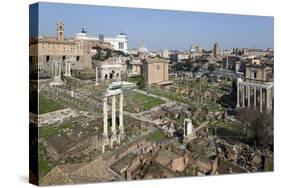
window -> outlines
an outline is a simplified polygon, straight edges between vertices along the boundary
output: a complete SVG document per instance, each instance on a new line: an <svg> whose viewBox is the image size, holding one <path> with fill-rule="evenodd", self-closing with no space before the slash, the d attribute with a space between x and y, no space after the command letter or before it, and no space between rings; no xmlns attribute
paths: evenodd
<svg viewBox="0 0 281 188"><path fill-rule="evenodd" d="M253 72L255 73L253 75L256 80L257 77L257 72Z"/></svg>
<svg viewBox="0 0 281 188"><path fill-rule="evenodd" d="M77 56L76 59L76 61L79 61L80 60L80 56Z"/></svg>
<svg viewBox="0 0 281 188"><path fill-rule="evenodd" d="M123 42L119 42L119 49L124 49L124 43Z"/></svg>
<svg viewBox="0 0 281 188"><path fill-rule="evenodd" d="M156 68L158 69L156 70L160 70L160 65L158 64Z"/></svg>
<svg viewBox="0 0 281 188"><path fill-rule="evenodd" d="M66 58L65 56L62 56L62 57L63 62Z"/></svg>
<svg viewBox="0 0 281 188"><path fill-rule="evenodd" d="M49 62L50 58L50 56L48 54L46 57L46 62Z"/></svg>

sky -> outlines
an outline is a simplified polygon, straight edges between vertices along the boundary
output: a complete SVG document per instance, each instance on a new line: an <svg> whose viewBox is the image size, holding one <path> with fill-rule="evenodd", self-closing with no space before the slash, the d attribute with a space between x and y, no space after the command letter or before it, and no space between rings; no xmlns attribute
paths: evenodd
<svg viewBox="0 0 281 188"><path fill-rule="evenodd" d="M181 11L157 10L153 9L127 8L103 6L85 5L54 3L39 3L39 7L33 6L30 10L30 37L39 34L40 36L56 36L56 23L62 20L65 26L65 37L75 37L76 33L80 32L82 27L86 28L89 36L101 34L111 37L118 35L121 31L125 32L128 37L128 45L129 49L138 48L143 40L145 45L150 51L163 49L186 50L190 48L193 43L207 49L211 49L216 41L220 48L228 49L235 48L259 48L266 49L269 47L274 48L274 18L266 16L252 16L195 12ZM36 15L39 11L39 16L37 20ZM35 29L39 24L38 31Z"/></svg>

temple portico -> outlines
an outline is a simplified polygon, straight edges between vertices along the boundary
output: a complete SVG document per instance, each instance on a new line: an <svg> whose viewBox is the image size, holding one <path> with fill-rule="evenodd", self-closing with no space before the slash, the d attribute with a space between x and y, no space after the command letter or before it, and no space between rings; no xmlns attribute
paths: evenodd
<svg viewBox="0 0 281 188"><path fill-rule="evenodd" d="M237 84L237 107L251 107L258 108L260 112L264 112L264 109L268 110L272 110L273 89L273 83L269 82L265 83L247 82L245 82L240 79L238 79Z"/></svg>

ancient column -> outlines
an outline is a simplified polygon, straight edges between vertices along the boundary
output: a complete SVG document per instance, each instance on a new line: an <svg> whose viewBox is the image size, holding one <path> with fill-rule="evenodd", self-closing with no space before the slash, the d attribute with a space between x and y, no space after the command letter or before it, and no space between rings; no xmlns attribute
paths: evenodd
<svg viewBox="0 0 281 188"><path fill-rule="evenodd" d="M238 81L237 83L237 107L240 107L239 92L239 88L240 86Z"/></svg>
<svg viewBox="0 0 281 188"><path fill-rule="evenodd" d="M254 87L254 106L256 109L256 87Z"/></svg>
<svg viewBox="0 0 281 188"><path fill-rule="evenodd" d="M71 76L71 62L68 62L68 76Z"/></svg>
<svg viewBox="0 0 281 188"><path fill-rule="evenodd" d="M262 88L260 88L260 112L262 112L262 107L263 97L261 96L263 96L262 92Z"/></svg>
<svg viewBox="0 0 281 188"><path fill-rule="evenodd" d="M270 88L267 88L266 91L266 109L269 110L271 109L271 98L270 95L271 97L271 92Z"/></svg>
<svg viewBox="0 0 281 188"><path fill-rule="evenodd" d="M58 63L56 62L54 62L54 77L56 77L58 73Z"/></svg>
<svg viewBox="0 0 281 188"><path fill-rule="evenodd" d="M58 62L58 75L60 79L61 77L61 62Z"/></svg>
<svg viewBox="0 0 281 188"><path fill-rule="evenodd" d="M114 94L112 97L112 131L113 135L116 135L116 97Z"/></svg>
<svg viewBox="0 0 281 188"><path fill-rule="evenodd" d="M121 134L121 138L123 137L124 133L123 118L123 98L124 100L123 95L123 93L120 94L119 107L119 129Z"/></svg>
<svg viewBox="0 0 281 188"><path fill-rule="evenodd" d="M189 136L191 133L192 135L192 124L189 120L187 123L187 131L186 135Z"/></svg>
<svg viewBox="0 0 281 188"><path fill-rule="evenodd" d="M187 126L185 122L184 123L184 137L188 136L186 134L186 129L187 131L186 126Z"/></svg>
<svg viewBox="0 0 281 188"><path fill-rule="evenodd" d="M68 76L68 63L69 62L65 61L65 74L63 75Z"/></svg>
<svg viewBox="0 0 281 188"><path fill-rule="evenodd" d="M242 107L245 107L245 88L243 84L242 87Z"/></svg>
<svg viewBox="0 0 281 188"><path fill-rule="evenodd" d="M108 135L108 121L107 106L107 97L104 97L103 102L103 135L107 137Z"/></svg>
<svg viewBox="0 0 281 188"><path fill-rule="evenodd" d="M98 85L98 67L96 65L96 81L95 85Z"/></svg>
<svg viewBox="0 0 281 188"><path fill-rule="evenodd" d="M249 86L247 86L248 94L248 107L250 107L250 103L251 91L251 87Z"/></svg>
<svg viewBox="0 0 281 188"><path fill-rule="evenodd" d="M51 65L51 73L53 77L54 74L54 64L52 60Z"/></svg>

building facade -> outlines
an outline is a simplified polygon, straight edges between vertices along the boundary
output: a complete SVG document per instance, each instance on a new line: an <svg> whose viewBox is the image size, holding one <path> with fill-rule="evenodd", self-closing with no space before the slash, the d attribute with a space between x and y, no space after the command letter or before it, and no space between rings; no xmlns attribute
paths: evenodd
<svg viewBox="0 0 281 188"><path fill-rule="evenodd" d="M82 40L97 41L102 41L108 43L110 43L113 49L117 51L121 51L125 53L126 55L128 52L128 39L125 33L123 32L122 32L118 35L115 37L104 37L103 35L95 36L88 36L86 32L82 30L81 32L76 34L76 39Z"/></svg>
<svg viewBox="0 0 281 188"><path fill-rule="evenodd" d="M273 110L273 91L274 87L273 80L273 73L272 68L267 66L259 60L252 60L252 62L246 65L245 80L238 79L237 84L237 107L247 107L252 108L259 109L260 112L269 111Z"/></svg>
<svg viewBox="0 0 281 188"><path fill-rule="evenodd" d="M142 75L144 78L146 83L149 84L161 84L161 83L169 80L168 73L168 64L165 60L158 58L147 58L143 60L142 69Z"/></svg>
<svg viewBox="0 0 281 188"><path fill-rule="evenodd" d="M42 72L47 73L51 73L54 61L62 63L62 70L65 70L66 66L66 60L71 60L70 69L92 69L92 57L95 53L94 48L98 47L103 48L111 48L111 44L99 41L94 41L74 39L68 39L64 38L64 24L61 20L57 25L57 37L44 37L40 36L36 38L30 39L29 48L29 60L31 64L35 64L39 69L39 73Z"/></svg>
<svg viewBox="0 0 281 188"><path fill-rule="evenodd" d="M126 76L127 74L127 68L126 61L127 59L123 57L111 57L113 58L108 58L108 59L102 62L101 61L99 66L100 72L100 77L102 81L105 80L113 80L120 81L122 80L122 76Z"/></svg>

